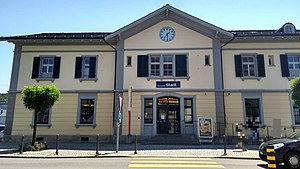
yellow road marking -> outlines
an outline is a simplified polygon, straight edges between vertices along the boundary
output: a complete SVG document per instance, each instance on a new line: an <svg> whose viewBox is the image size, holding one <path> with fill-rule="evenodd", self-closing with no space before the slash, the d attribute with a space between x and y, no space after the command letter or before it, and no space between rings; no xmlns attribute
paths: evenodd
<svg viewBox="0 0 300 169"><path fill-rule="evenodd" d="M209 158L175 158L169 157L171 158L134 158L134 160L148 160L146 161L151 160L173 160L177 161L177 160L192 161L209 161L213 159Z"/></svg>
<svg viewBox="0 0 300 169"><path fill-rule="evenodd" d="M268 164L268 168L272 168L276 169L276 164Z"/></svg>
<svg viewBox="0 0 300 169"><path fill-rule="evenodd" d="M195 164L129 164L128 167L131 168L225 168L224 166L220 165L211 165Z"/></svg>
<svg viewBox="0 0 300 169"><path fill-rule="evenodd" d="M145 161L140 160L136 161L132 161L131 163L135 163L140 164L138 163L151 164L155 163L164 164L209 164L207 165L217 164L217 162L213 162L197 161Z"/></svg>

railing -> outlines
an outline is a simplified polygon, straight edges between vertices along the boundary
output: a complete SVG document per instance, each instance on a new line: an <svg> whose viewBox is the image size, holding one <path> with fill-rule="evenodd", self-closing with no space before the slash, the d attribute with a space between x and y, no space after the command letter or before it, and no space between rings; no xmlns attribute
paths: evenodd
<svg viewBox="0 0 300 169"><path fill-rule="evenodd" d="M272 139L276 139L273 136L273 126L268 125L264 126L259 126L256 128L248 128L244 125L240 123L226 123L226 129L224 123L214 123L213 131L214 133L215 138L219 138L223 137L222 132L226 135L228 144L235 144L239 138L240 138L244 137L246 142L249 144L259 144L260 142L267 141ZM275 137L278 138L284 138L299 130L300 130L300 127L286 126L282 126L281 129L280 134L279 132L280 137Z"/></svg>

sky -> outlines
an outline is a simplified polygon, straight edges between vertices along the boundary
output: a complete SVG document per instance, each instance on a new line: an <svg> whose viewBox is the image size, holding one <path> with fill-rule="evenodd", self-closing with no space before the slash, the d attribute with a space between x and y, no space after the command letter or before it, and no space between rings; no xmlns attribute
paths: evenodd
<svg viewBox="0 0 300 169"><path fill-rule="evenodd" d="M261 30L278 29L286 23L291 21L296 27L296 29L300 29L300 16L299 12L300 0L0 0L0 36L11 36L41 33L68 32L113 32L158 9L168 4L191 15L217 26L226 30ZM0 42L0 93L6 93L9 89L11 71L12 65L14 45L7 42Z"/></svg>

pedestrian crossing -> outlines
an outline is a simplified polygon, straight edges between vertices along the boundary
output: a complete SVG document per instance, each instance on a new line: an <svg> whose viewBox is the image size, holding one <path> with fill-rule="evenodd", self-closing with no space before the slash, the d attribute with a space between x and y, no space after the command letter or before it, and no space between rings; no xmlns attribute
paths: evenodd
<svg viewBox="0 0 300 169"><path fill-rule="evenodd" d="M224 166L220 165L216 162L212 161L212 159L210 158L134 158L128 166L128 168L224 168Z"/></svg>

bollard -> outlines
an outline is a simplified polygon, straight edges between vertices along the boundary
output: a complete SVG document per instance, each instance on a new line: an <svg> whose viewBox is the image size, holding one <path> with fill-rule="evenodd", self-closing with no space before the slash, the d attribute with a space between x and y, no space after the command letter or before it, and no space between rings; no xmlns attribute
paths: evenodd
<svg viewBox="0 0 300 169"><path fill-rule="evenodd" d="M275 151L274 146L267 146L267 156L268 168L271 169L276 169L276 164Z"/></svg>
<svg viewBox="0 0 300 169"><path fill-rule="evenodd" d="M24 144L24 135L22 135L21 139L20 150L19 154L23 154Z"/></svg>
<svg viewBox="0 0 300 169"><path fill-rule="evenodd" d="M135 149L134 154L137 154L137 135L135 135Z"/></svg>
<svg viewBox="0 0 300 169"><path fill-rule="evenodd" d="M246 144L246 140L244 132L242 135L242 151L247 151Z"/></svg>
<svg viewBox="0 0 300 169"><path fill-rule="evenodd" d="M99 133L97 136L96 150L96 155L99 155Z"/></svg>
<svg viewBox="0 0 300 169"><path fill-rule="evenodd" d="M60 153L58 152L59 146L59 135L57 133L56 138L56 153L54 154L58 155Z"/></svg>
<svg viewBox="0 0 300 169"><path fill-rule="evenodd" d="M226 146L227 146L226 143L227 145L226 140L226 135L222 136L224 137L224 154L222 155L226 156L227 155Z"/></svg>

